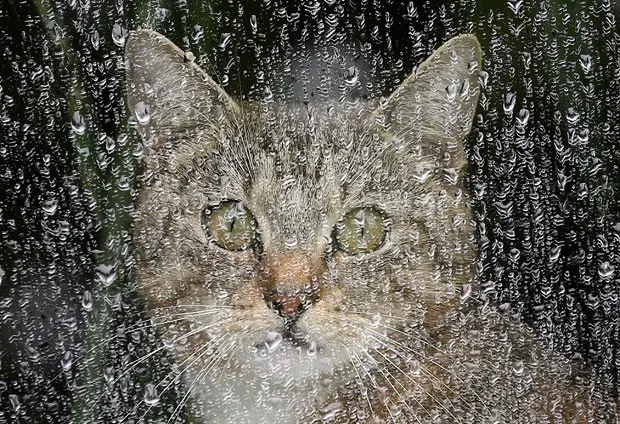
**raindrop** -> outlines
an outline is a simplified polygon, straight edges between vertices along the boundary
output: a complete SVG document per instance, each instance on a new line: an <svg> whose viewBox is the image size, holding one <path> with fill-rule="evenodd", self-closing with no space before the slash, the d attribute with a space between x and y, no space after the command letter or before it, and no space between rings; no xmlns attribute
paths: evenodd
<svg viewBox="0 0 620 424"><path fill-rule="evenodd" d="M550 262L554 263L558 261L561 252L561 248L560 246L556 246L552 248L550 253L549 260Z"/></svg>
<svg viewBox="0 0 620 424"><path fill-rule="evenodd" d="M192 34L191 36L194 43L199 43L202 39L204 35L204 31L201 25L195 25L193 29Z"/></svg>
<svg viewBox="0 0 620 424"><path fill-rule="evenodd" d="M352 66L347 69L345 80L345 84L350 87L355 86L358 80L358 73L359 75L358 69L354 66Z"/></svg>
<svg viewBox="0 0 620 424"><path fill-rule="evenodd" d="M76 111L73 115L72 121L71 123L72 129L76 134L80 135L84 134L85 130L85 122L79 111Z"/></svg>
<svg viewBox="0 0 620 424"><path fill-rule="evenodd" d="M231 39L231 33L222 33L220 39L220 41L219 46L221 50L225 50L227 46Z"/></svg>
<svg viewBox="0 0 620 424"><path fill-rule="evenodd" d="M306 352L308 356L312 357L315 356L316 356L318 350L317 345L315 341L312 341Z"/></svg>
<svg viewBox="0 0 620 424"><path fill-rule="evenodd" d="M508 0L508 6L510 10L514 12L516 15L520 12L523 5L523 0Z"/></svg>
<svg viewBox="0 0 620 424"><path fill-rule="evenodd" d="M116 22L113 26L112 31L112 37L113 41L117 46L122 47L124 46L126 38L127 38L128 31L127 30L117 23Z"/></svg>
<svg viewBox="0 0 620 424"><path fill-rule="evenodd" d="M335 418L336 414L342 410L342 404L339 402L335 402L330 404L325 408L322 411L323 414L322 419L326 421L329 421Z"/></svg>
<svg viewBox="0 0 620 424"><path fill-rule="evenodd" d="M116 279L115 267L112 265L108 265L102 264L95 268L96 273L99 279L106 287L112 284Z"/></svg>
<svg viewBox="0 0 620 424"><path fill-rule="evenodd" d="M148 383L146 386L145 390L144 401L147 405L152 406L156 405L160 400L156 388L152 383Z"/></svg>
<svg viewBox="0 0 620 424"><path fill-rule="evenodd" d="M297 238L293 236L285 239L284 242L287 248L291 249L297 246L298 242Z"/></svg>
<svg viewBox="0 0 620 424"><path fill-rule="evenodd" d="M263 101L267 103L269 103L273 101L273 94L269 87L266 87L264 91Z"/></svg>
<svg viewBox="0 0 620 424"><path fill-rule="evenodd" d="M257 19L256 15L251 15L250 20L250 24L252 33L255 34L257 33Z"/></svg>
<svg viewBox="0 0 620 424"><path fill-rule="evenodd" d="M100 42L100 37L98 31L95 30L90 37L92 46L93 46L94 50L99 50Z"/></svg>
<svg viewBox="0 0 620 424"><path fill-rule="evenodd" d="M61 365L64 371L69 371L71 368L73 363L74 357L73 353L70 351L66 351L63 356L61 360Z"/></svg>
<svg viewBox="0 0 620 424"><path fill-rule="evenodd" d="M150 121L150 109L148 105L142 102L138 102L135 106L134 112L139 124L142 125L147 125Z"/></svg>
<svg viewBox="0 0 620 424"><path fill-rule="evenodd" d="M577 123L579 121L580 115L575 109L571 107L570 109L569 107L566 113L566 118L568 122L568 123L573 124Z"/></svg>
<svg viewBox="0 0 620 424"><path fill-rule="evenodd" d="M283 338L281 333L272 331L267 334L264 344L268 351L268 352L272 352L279 347L281 343L283 339Z"/></svg>
<svg viewBox="0 0 620 424"><path fill-rule="evenodd" d="M82 298L82 305L85 310L89 312L92 310L93 306L93 299L92 294L90 291L86 290L83 295Z"/></svg>
<svg viewBox="0 0 620 424"><path fill-rule="evenodd" d="M524 373L525 368L524 363L522 360L518 360L513 363L513 367L512 369L514 374L518 376L522 376Z"/></svg>
<svg viewBox="0 0 620 424"><path fill-rule="evenodd" d="M58 200L55 198L51 199L49 199L43 202L42 208L47 215L53 215L56 213L58 205Z"/></svg>
<svg viewBox="0 0 620 424"><path fill-rule="evenodd" d="M599 277L602 279L608 279L614 276L615 268L608 262L606 261L599 264L598 271Z"/></svg>
<svg viewBox="0 0 620 424"><path fill-rule="evenodd" d="M14 394L10 394L9 397L9 399L14 411L17 412L20 408L21 404L18 396Z"/></svg>
<svg viewBox="0 0 620 424"><path fill-rule="evenodd" d="M488 85L489 78L489 74L485 71L480 71L478 77L480 85L483 90L487 89Z"/></svg>
<svg viewBox="0 0 620 424"><path fill-rule="evenodd" d="M104 378L109 387L113 384L114 380L114 368L110 366L106 367L105 367L103 374Z"/></svg>
<svg viewBox="0 0 620 424"><path fill-rule="evenodd" d="M413 1L410 1L407 6L407 15L412 18L417 16L417 10L415 5Z"/></svg>
<svg viewBox="0 0 620 424"><path fill-rule="evenodd" d="M116 142L115 141L112 137L108 136L107 135L105 142L105 147L108 154L110 154L114 152L116 146Z"/></svg>
<svg viewBox="0 0 620 424"><path fill-rule="evenodd" d="M583 54L581 55L580 56L580 64L584 73L587 74L591 71L592 65L592 60L590 55Z"/></svg>
<svg viewBox="0 0 620 424"><path fill-rule="evenodd" d="M516 119L518 125L522 127L528 126L527 125L529 119L530 113L528 109L522 108L519 112Z"/></svg>
<svg viewBox="0 0 620 424"><path fill-rule="evenodd" d="M447 88L446 86L446 91L448 96L448 100L451 101L451 102L455 100L457 93L457 86L455 83L451 83Z"/></svg>
<svg viewBox="0 0 620 424"><path fill-rule="evenodd" d="M470 284L463 284L461 288L461 293L460 298L461 302L463 302L467 300L470 296L472 292L472 285Z"/></svg>
<svg viewBox="0 0 620 424"><path fill-rule="evenodd" d="M504 100L503 107L504 111L507 115L511 115L514 109L516 102L516 94L514 93L506 93Z"/></svg>

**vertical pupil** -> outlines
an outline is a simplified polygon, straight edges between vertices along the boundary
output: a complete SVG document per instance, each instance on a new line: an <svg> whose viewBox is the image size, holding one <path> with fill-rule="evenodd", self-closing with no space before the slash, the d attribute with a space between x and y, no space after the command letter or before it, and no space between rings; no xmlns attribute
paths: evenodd
<svg viewBox="0 0 620 424"><path fill-rule="evenodd" d="M234 217L232 217L230 224L229 232L231 232L232 233L236 222L236 218Z"/></svg>

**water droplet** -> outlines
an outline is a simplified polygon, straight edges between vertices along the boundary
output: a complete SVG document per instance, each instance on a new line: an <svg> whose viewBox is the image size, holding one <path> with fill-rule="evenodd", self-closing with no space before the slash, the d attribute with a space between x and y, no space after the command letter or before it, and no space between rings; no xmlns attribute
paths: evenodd
<svg viewBox="0 0 620 424"><path fill-rule="evenodd" d="M197 24L193 28L191 36L194 43L200 43L204 35L204 32L203 27Z"/></svg>
<svg viewBox="0 0 620 424"><path fill-rule="evenodd" d="M76 111L73 115L71 123L72 129L76 134L80 135L84 134L85 130L85 122L79 111Z"/></svg>
<svg viewBox="0 0 620 424"><path fill-rule="evenodd" d="M286 247L290 249L291 248L293 248L297 246L298 242L297 238L293 236L293 237L286 238L284 241Z"/></svg>
<svg viewBox="0 0 620 424"><path fill-rule="evenodd" d="M74 357L73 353L70 351L66 351L63 356L61 360L61 365L64 371L69 371L71 368L73 363Z"/></svg>
<svg viewBox="0 0 620 424"><path fill-rule="evenodd" d="M339 402L335 402L330 404L321 411L323 415L322 416L323 420L328 421L329 421L335 418L336 414L342 410L342 404Z"/></svg>
<svg viewBox="0 0 620 424"><path fill-rule="evenodd" d="M231 33L222 33L220 39L220 41L219 46L221 50L225 50L227 46L231 39Z"/></svg>
<svg viewBox="0 0 620 424"><path fill-rule="evenodd" d="M529 119L530 114L529 110L524 108L520 110L517 116L516 121L519 126L523 127L527 126Z"/></svg>
<svg viewBox="0 0 620 424"><path fill-rule="evenodd" d="M135 105L134 112L137 120L140 125L145 125L149 124L150 120L150 107L146 104L142 102L139 102Z"/></svg>
<svg viewBox="0 0 620 424"><path fill-rule="evenodd" d="M269 352L273 352L281 343L283 339L282 334L278 332L274 332L272 331L267 334L264 344L268 351Z"/></svg>
<svg viewBox="0 0 620 424"><path fill-rule="evenodd" d="M20 409L21 405L20 401L18 396L14 394L10 394L9 397L10 402L13 409L16 412Z"/></svg>
<svg viewBox="0 0 620 424"><path fill-rule="evenodd" d="M598 271L599 277L602 279L608 279L614 276L615 268L608 262L606 261L599 264Z"/></svg>
<svg viewBox="0 0 620 424"><path fill-rule="evenodd" d="M146 386L145 390L144 401L147 405L152 406L156 405L160 400L156 388L152 383L148 383Z"/></svg>
<svg viewBox="0 0 620 424"><path fill-rule="evenodd" d="M350 87L354 87L357 82L359 78L359 72L357 68L358 67L352 66L347 69L347 70L345 78L345 84Z"/></svg>
<svg viewBox="0 0 620 424"><path fill-rule="evenodd" d="M317 345L315 341L312 341L306 351L307 355L311 357L316 356L318 349Z"/></svg>
<svg viewBox="0 0 620 424"><path fill-rule="evenodd" d="M82 305L85 310L89 312L92 310L93 306L93 299L92 295L90 291L86 290L83 294L82 299Z"/></svg>
<svg viewBox="0 0 620 424"><path fill-rule="evenodd" d="M590 55L583 54L581 55L580 56L580 64L584 73L587 74L591 71L592 65L592 60Z"/></svg>
<svg viewBox="0 0 620 424"><path fill-rule="evenodd" d="M566 116L568 123L573 124L577 123L580 119L580 115L573 107L567 109Z"/></svg>
<svg viewBox="0 0 620 424"><path fill-rule="evenodd" d="M512 370L514 374L518 376L522 376L524 373L525 368L524 363L522 360L518 360L513 363L513 365Z"/></svg>
<svg viewBox="0 0 620 424"><path fill-rule="evenodd" d="M272 102L274 97L272 92L270 88L268 87L266 87L263 94L263 102L268 103Z"/></svg>
<svg viewBox="0 0 620 424"><path fill-rule="evenodd" d="M516 102L516 94L514 93L506 93L504 99L503 107L504 111L507 115L512 115Z"/></svg>
<svg viewBox="0 0 620 424"><path fill-rule="evenodd" d="M467 300L471 295L472 291L472 285L470 284L463 284L461 287L461 293L460 298L461 302L463 302Z"/></svg>
<svg viewBox="0 0 620 424"><path fill-rule="evenodd" d="M112 385L114 381L114 368L110 366L106 367L105 367L103 375L104 379L108 386Z"/></svg>
<svg viewBox="0 0 620 424"><path fill-rule="evenodd" d="M518 15L523 5L523 0L508 0L508 6L511 11L516 15Z"/></svg>
<svg viewBox="0 0 620 424"><path fill-rule="evenodd" d="M98 31L95 30L91 35L90 37L91 43L94 49L95 50L99 50L100 42L100 36L98 32Z"/></svg>
<svg viewBox="0 0 620 424"><path fill-rule="evenodd" d="M106 287L112 284L116 280L116 276L115 269L114 265L108 265L102 264L95 268L96 273L99 279Z"/></svg>
<svg viewBox="0 0 620 424"><path fill-rule="evenodd" d="M114 139L112 137L108 136L106 136L105 145L106 150L108 154L109 154L113 153L116 147L116 143Z"/></svg>
<svg viewBox="0 0 620 424"><path fill-rule="evenodd" d="M42 208L47 215L53 215L56 213L58 204L58 200L54 198L53 199L49 199L43 202L42 207Z"/></svg>
<svg viewBox="0 0 620 424"><path fill-rule="evenodd" d="M126 38L127 38L128 31L127 30L117 23L116 22L113 26L112 31L112 37L113 41L117 46L122 47L124 46Z"/></svg>

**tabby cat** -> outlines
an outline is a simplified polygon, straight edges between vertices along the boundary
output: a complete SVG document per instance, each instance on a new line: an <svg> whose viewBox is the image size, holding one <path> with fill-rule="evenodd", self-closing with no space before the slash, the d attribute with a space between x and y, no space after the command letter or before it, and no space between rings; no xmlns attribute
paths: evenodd
<svg viewBox="0 0 620 424"><path fill-rule="evenodd" d="M457 36L439 48L387 98L376 102L346 101L322 104L237 103L185 53L153 30L139 30L129 37L126 48L129 107L142 137L147 174L138 201L135 231L140 287L151 314L183 375L197 423L378 423L597 422L614 418L595 405L594 392L572 373L568 363L541 347L529 330L509 323L490 308L472 300L475 256L474 233L463 175L467 164L463 142L471 128L479 94L480 46L474 35Z"/></svg>

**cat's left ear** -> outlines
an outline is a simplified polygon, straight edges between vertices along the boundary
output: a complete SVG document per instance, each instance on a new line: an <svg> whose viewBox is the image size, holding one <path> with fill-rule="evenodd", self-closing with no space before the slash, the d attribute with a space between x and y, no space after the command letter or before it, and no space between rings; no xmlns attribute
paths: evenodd
<svg viewBox="0 0 620 424"><path fill-rule="evenodd" d="M206 139L217 139L217 134L231 119L238 109L235 103L214 80L195 63L191 54L185 53L164 36L152 30L142 29L131 33L127 41L125 50L127 85L127 100L128 108L138 123L138 129L152 144L151 148L157 148L168 142L168 150L175 149L179 145L170 145L170 140L189 139L195 138L185 133L200 129L200 137Z"/></svg>
<svg viewBox="0 0 620 424"><path fill-rule="evenodd" d="M462 35L451 39L440 47L409 76L388 99L383 105L377 108L375 115L389 134L403 139L404 143L410 147L420 146L424 155L443 156L448 152L451 156L449 167L460 170L466 165L462 142L470 131L479 95L479 86L478 75L481 65L481 50L479 42L474 35Z"/></svg>

